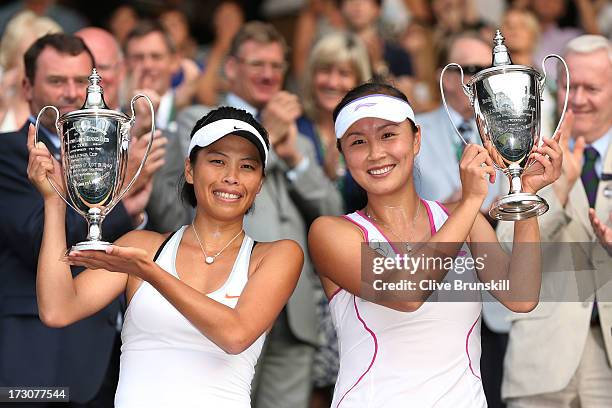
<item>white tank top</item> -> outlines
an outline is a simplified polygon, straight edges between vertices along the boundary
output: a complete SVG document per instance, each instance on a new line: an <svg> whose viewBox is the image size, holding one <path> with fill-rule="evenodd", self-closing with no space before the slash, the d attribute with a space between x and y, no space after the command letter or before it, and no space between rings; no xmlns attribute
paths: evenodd
<svg viewBox="0 0 612 408"><path fill-rule="evenodd" d="M245 351L237 355L229 355L202 334L170 303L153 287L143 281L133 297L126 312L121 336L122 340L119 382L115 398L115 408L148 407L207 407L250 408L250 389L256 363L263 346L265 334L261 336ZM245 235L231 272L226 282L217 290L206 296L234 309L248 280L248 272L253 240ZM175 266L177 250L186 227L184 226L175 233L162 248L155 262L169 273L178 278Z"/></svg>
<svg viewBox="0 0 612 408"><path fill-rule="evenodd" d="M480 321L481 303L479 294L475 295L475 301L463 302L426 302L415 312L401 312L364 300L341 289L330 298L330 309L339 340L340 366L331 408L366 408L429 407L470 408L487 406L480 376ZM370 244L390 246L389 241L379 229L360 211L344 216L359 227ZM433 235L448 218L446 211L438 202L422 200L428 214ZM477 281L476 273L472 270L462 274L462 281ZM469 248L465 245L459 255L469 255Z"/></svg>

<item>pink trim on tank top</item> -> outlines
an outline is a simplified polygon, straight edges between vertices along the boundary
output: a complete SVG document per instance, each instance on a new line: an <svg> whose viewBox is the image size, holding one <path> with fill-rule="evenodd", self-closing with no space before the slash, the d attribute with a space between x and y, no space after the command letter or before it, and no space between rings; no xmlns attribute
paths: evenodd
<svg viewBox="0 0 612 408"><path fill-rule="evenodd" d="M389 239L379 227L374 222L370 220L371 219L360 210L359 210L355 212L358 214L374 227L382 235L392 248L395 253L398 254L399 252L396 247L392 244L393 241Z"/></svg>
<svg viewBox="0 0 612 408"><path fill-rule="evenodd" d="M341 287L338 287L330 296L328 300L328 303L330 303L333 299L342 289Z"/></svg>
<svg viewBox="0 0 612 408"><path fill-rule="evenodd" d="M435 201L442 209L446 214L448 216L450 216L450 212L449 211L441 202L437 201Z"/></svg>
<svg viewBox="0 0 612 408"><path fill-rule="evenodd" d="M432 213L429 205L427 201L421 199L421 201L424 205L427 211L430 227L431 235L433 235L437 232L436 228Z"/></svg>
<svg viewBox="0 0 612 408"><path fill-rule="evenodd" d="M374 354L370 363L368 367L361 375L357 380L343 395L336 406L338 408L344 399L361 381L370 370L372 367L376 359L378 350L378 342L376 334L368 327L366 323L361 316L358 309L356 301L356 297L357 296L353 295L353 301L356 314L357 318L362 324L365 330L372 336L374 343Z"/></svg>
<svg viewBox="0 0 612 408"><path fill-rule="evenodd" d="M356 222L346 215L342 215L342 217L355 225L361 230L364 236L365 241L369 243L369 237L367 229L360 224ZM328 303L332 301L332 300L343 288L339 287L329 296L328 301Z"/></svg>
<svg viewBox="0 0 612 408"><path fill-rule="evenodd" d="M386 239L396 254L400 252L397 249L392 243L392 242L379 227L375 223L371 221L369 217L360 210L356 211L356 212L378 230L382 236ZM436 231L435 225L431 211L427 202L421 198L419 198L427 210L429 222L431 232L432 236Z"/></svg>
<svg viewBox="0 0 612 408"><path fill-rule="evenodd" d="M482 381L480 377L474 372L471 359L469 352L469 338L475 326L479 320L480 318L480 314L472 325L466 336L465 347L467 358L468 358L469 368L472 373L477 379Z"/></svg>
<svg viewBox="0 0 612 408"><path fill-rule="evenodd" d="M361 230L364 236L365 242L368 243L369 241L369 235L367 229L363 226L346 215L341 216L353 224L354 224Z"/></svg>

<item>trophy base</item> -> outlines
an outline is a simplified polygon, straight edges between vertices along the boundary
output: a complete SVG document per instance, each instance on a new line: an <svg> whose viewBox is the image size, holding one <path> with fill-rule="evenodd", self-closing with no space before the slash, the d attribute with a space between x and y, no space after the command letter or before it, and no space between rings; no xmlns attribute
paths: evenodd
<svg viewBox="0 0 612 408"><path fill-rule="evenodd" d="M489 215L495 219L505 221L518 221L541 215L548 211L549 207L548 203L542 198L537 195L528 193L514 193L505 196L494 202L489 211Z"/></svg>
<svg viewBox="0 0 612 408"><path fill-rule="evenodd" d="M88 250L105 251L107 247L111 246L112 244L108 242L104 241L83 241L76 244L66 251L66 255L73 251L84 251Z"/></svg>

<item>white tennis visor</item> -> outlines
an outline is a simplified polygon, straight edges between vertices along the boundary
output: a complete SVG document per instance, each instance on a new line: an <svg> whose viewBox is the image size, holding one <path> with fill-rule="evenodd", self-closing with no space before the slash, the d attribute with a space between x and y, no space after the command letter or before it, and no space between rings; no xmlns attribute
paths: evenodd
<svg viewBox="0 0 612 408"><path fill-rule="evenodd" d="M257 148L260 155L263 160L264 168L267 163L268 153L268 148L261 134L251 125L243 121L235 119L221 119L210 123L197 130L191 139L188 151L188 157L196 146L202 147L206 147L227 135L234 134L245 138L253 143Z"/></svg>
<svg viewBox="0 0 612 408"><path fill-rule="evenodd" d="M357 121L364 118L378 118L398 123L408 119L415 123L414 111L406 101L389 95L379 94L372 94L356 99L342 108L335 121L335 133L337 139L341 139L349 128Z"/></svg>

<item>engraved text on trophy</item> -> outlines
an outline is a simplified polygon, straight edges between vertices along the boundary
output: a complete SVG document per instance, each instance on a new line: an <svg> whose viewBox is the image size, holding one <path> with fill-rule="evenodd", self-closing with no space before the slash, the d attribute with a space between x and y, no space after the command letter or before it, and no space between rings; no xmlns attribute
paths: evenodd
<svg viewBox="0 0 612 408"><path fill-rule="evenodd" d="M67 121L64 125L66 134L64 139L65 159L68 165L67 183L69 196L74 204L81 210L86 212L93 207L103 207L109 204L113 197L118 184L117 153L118 124L116 120L100 117L85 117Z"/></svg>
<svg viewBox="0 0 612 408"><path fill-rule="evenodd" d="M508 72L501 75L493 75L476 83L476 91L478 104L480 129L493 144L499 153L504 162L496 164L505 169L510 163L516 163L524 167L530 152L539 135L539 121L537 116L539 109L539 96L535 77L521 72Z"/></svg>

